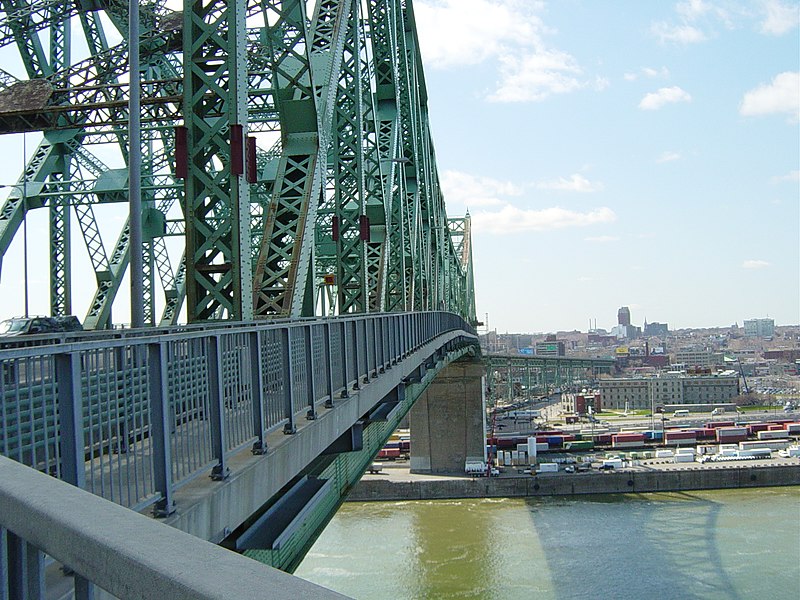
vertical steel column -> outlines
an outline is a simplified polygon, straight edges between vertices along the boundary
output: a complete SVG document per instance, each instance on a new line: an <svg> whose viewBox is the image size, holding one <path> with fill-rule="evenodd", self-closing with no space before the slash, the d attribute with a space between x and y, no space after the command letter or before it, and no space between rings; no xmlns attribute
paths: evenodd
<svg viewBox="0 0 800 600"><path fill-rule="evenodd" d="M294 377L292 361L292 341L294 333L293 328L288 325L281 330L282 346L284 350L282 354L283 360L283 367L282 371L283 381L283 395L284 415L288 422L284 426L283 434L296 434L296 427L292 402L293 392Z"/></svg>
<svg viewBox="0 0 800 600"><path fill-rule="evenodd" d="M150 436L152 447L155 490L160 493L161 499L154 505L153 514L157 517L166 517L175 511L173 496L171 442L170 437L172 413L170 410L168 394L168 366L167 345L161 342L147 344L147 374L148 396L150 408L149 420L150 424Z"/></svg>
<svg viewBox="0 0 800 600"><path fill-rule="evenodd" d="M214 455L218 462L213 468L210 476L213 481L224 481L230 473L226 463L226 451L225 412L221 352L221 347L219 335L213 335L208 338L208 365L210 422L211 428L211 442Z"/></svg>
<svg viewBox="0 0 800 600"><path fill-rule="evenodd" d="M247 3L231 0L195 0L184 3L183 44L183 66L184 118L187 129L188 167L185 187L187 321L192 322L222 319L249 320L253 318L252 278L250 241L249 186L245 178L243 142L247 135L247 40L246 19Z"/></svg>
<svg viewBox="0 0 800 600"><path fill-rule="evenodd" d="M306 420L316 420L316 414L315 403L317 398L315 370L316 362L314 358L313 347L314 338L313 333L313 325L308 324L303 326L304 331L305 351L305 357L307 372L307 380L306 384L307 402L308 408L306 416Z"/></svg>
<svg viewBox="0 0 800 600"><path fill-rule="evenodd" d="M261 336L259 331L254 331L249 334L249 340L250 377L251 396L253 407L253 433L256 438L251 450L254 455L263 455L267 450L264 427L265 419L263 384L263 373L261 353Z"/></svg>
<svg viewBox="0 0 800 600"><path fill-rule="evenodd" d="M141 79L139 51L140 47L139 40L140 31L139 24L139 0L129 0L129 33L128 37L129 55L129 101L128 154L129 228L129 253L131 296L131 327L139 328L144 326L143 246L141 182L141 112L140 107Z"/></svg>
<svg viewBox="0 0 800 600"><path fill-rule="evenodd" d="M60 437L62 464L61 469L62 479L75 486L81 488L85 487L84 439L80 357L77 352L55 355L58 409L60 417Z"/></svg>

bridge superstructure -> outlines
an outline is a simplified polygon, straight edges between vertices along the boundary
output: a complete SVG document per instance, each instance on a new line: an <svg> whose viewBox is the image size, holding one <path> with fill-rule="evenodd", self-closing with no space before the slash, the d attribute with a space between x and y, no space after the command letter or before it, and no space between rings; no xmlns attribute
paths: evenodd
<svg viewBox="0 0 800 600"><path fill-rule="evenodd" d="M18 54L0 68L0 134L35 133L36 147L0 211L0 268L15 237L29 244L26 220L31 210L48 212L50 315L79 314L72 283L88 268L96 288L83 318L85 333L3 339L0 345L0 453L117 504L154 515L177 528L291 571L381 446L438 372L457 359L477 354L470 218L446 215L428 119L426 90L412 0L148 0L138 3L138 20L131 22L124 0L0 0L0 50ZM41 593L46 530L27 528L24 540L0 519L0 597L24 597ZM146 328L112 330L112 309L127 277L140 292ZM92 597L92 566L67 564L76 574L76 597ZM140 110L131 111L130 68L138 46ZM7 491L24 520L40 513L14 490ZM140 194L142 211L132 215L128 207ZM129 44L128 31L139 31L138 44ZM28 296L28 279L13 291Z"/></svg>
<svg viewBox="0 0 800 600"><path fill-rule="evenodd" d="M502 354L487 354L482 358L487 369L489 400L491 404L502 398L510 402L516 399L527 401L576 384L592 385L602 373L609 374L614 370L615 358L588 358L556 356L537 356Z"/></svg>
<svg viewBox="0 0 800 600"><path fill-rule="evenodd" d="M43 135L0 211L0 264L30 211L48 211L49 240L30 239L27 243L50 247L50 315L78 314L72 283L79 271L94 275L95 291L83 318L86 329L110 328L114 300L121 295L125 273L141 281L145 324L176 325L184 307L187 322L318 316L352 313L447 310L475 320L469 217L448 218L440 186L427 112L427 94L412 2L405 0L213 0L201 2L150 0L139 3L140 139L129 139L129 3L119 0L0 1L0 50L19 55L0 68L0 134L35 132ZM129 196L128 159L135 147L141 151L141 248L131 248L133 236L127 210ZM142 272L129 273L130 252L142 255ZM7 293L23 293L20 285Z"/></svg>

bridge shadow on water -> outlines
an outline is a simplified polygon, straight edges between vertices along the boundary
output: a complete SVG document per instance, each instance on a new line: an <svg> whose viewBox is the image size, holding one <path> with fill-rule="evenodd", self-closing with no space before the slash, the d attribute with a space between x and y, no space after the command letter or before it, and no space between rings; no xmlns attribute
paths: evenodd
<svg viewBox="0 0 800 600"><path fill-rule="evenodd" d="M744 600L723 564L717 535L722 505L707 498L688 493L599 496L564 499L532 499L527 501L531 519L545 557L555 598L582 599L614 598L627 599L658 598L664 600L675 599L712 598L724 600ZM583 509L575 510L580 503Z"/></svg>

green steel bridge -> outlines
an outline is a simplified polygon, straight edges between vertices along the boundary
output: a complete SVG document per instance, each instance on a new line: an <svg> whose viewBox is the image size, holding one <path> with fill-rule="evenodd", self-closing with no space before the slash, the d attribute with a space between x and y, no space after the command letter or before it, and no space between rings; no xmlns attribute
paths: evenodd
<svg viewBox="0 0 800 600"><path fill-rule="evenodd" d="M491 406L498 400L503 399L509 401L527 401L550 393L555 390L582 383L590 384L602 373L610 374L615 366L615 358L585 358L492 354L487 354L482 358L487 369L488 400Z"/></svg>
<svg viewBox="0 0 800 600"><path fill-rule="evenodd" d="M49 248L49 287L29 291L27 279L11 293L49 296L50 316L80 315L86 332L4 338L0 344L0 455L52 475L100 499L159 517L160 521L291 572L408 409L436 375L452 361L477 354L470 218L446 215L428 119L427 97L412 0L143 0L0 0L0 50L7 58L0 69L0 134L35 134L36 146L0 210L0 277L13 240ZM92 598L93 582L116 595L171 597L169 580L153 592L131 586L162 585L158 575L132 577L123 585L102 567L115 553L106 550L75 555L50 535L27 496L50 496L42 490L19 491L0 483L0 498L15 508L0 513L0 598L41 597L49 555L75 571L75 597ZM143 327L113 330L112 307L122 299L139 308ZM48 214L48 239L28 239L27 219L32 210ZM95 287L88 306L76 305L75 282Z"/></svg>

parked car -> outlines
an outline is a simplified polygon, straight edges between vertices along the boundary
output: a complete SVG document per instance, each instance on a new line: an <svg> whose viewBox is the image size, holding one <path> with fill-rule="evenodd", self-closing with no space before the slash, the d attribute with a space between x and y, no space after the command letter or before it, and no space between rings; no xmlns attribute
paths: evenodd
<svg viewBox="0 0 800 600"><path fill-rule="evenodd" d="M17 317L5 320L0 323L0 336L8 337L54 333L61 332L82 331L83 327L77 317L70 315L51 317L44 316L28 317Z"/></svg>

